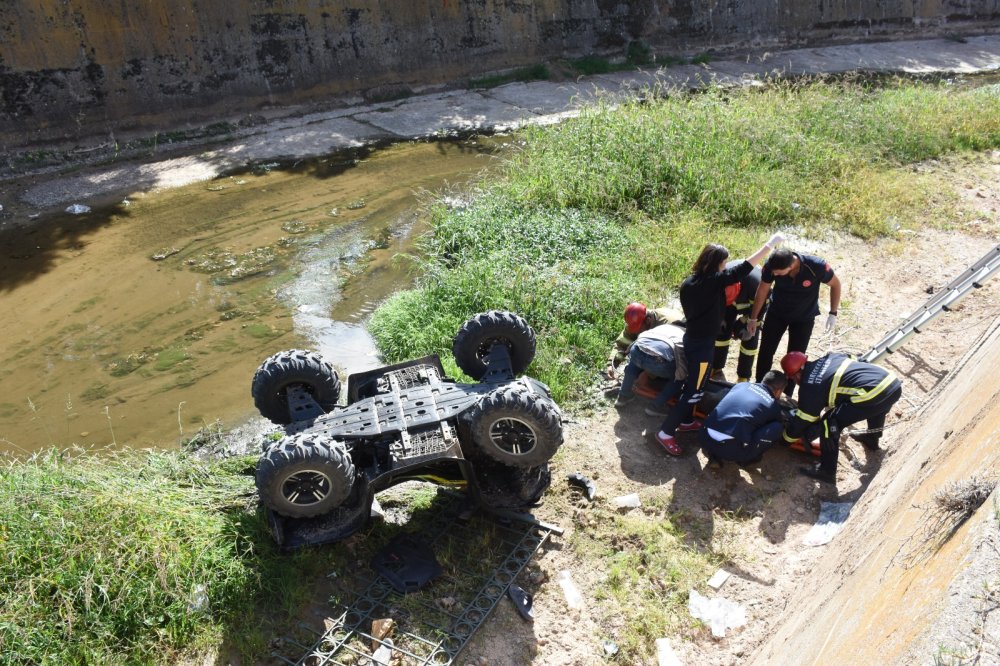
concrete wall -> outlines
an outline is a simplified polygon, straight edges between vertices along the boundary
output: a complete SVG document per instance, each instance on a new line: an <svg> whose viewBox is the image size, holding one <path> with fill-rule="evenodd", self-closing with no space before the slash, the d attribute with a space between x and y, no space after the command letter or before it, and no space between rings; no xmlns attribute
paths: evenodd
<svg viewBox="0 0 1000 666"><path fill-rule="evenodd" d="M461 84L470 77L561 57L588 54L623 55L629 42L640 39L662 54L698 53L704 50L851 40L899 35L940 34L942 30L979 32L1000 27L1000 0L502 0L7 0L0 4L0 145L7 149L50 139L62 139L141 128L167 129L171 126L246 113L266 105L286 105L333 96L388 96L432 85Z"/></svg>

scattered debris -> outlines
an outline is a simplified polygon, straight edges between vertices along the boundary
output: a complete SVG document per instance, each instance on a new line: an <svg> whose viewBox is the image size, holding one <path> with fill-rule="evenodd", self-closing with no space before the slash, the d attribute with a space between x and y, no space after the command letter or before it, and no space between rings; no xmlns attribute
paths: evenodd
<svg viewBox="0 0 1000 666"><path fill-rule="evenodd" d="M371 650L376 651L382 643L387 642L389 637L395 629L395 620L392 618L381 618L372 620L372 626L371 630L372 638Z"/></svg>
<svg viewBox="0 0 1000 666"><path fill-rule="evenodd" d="M563 592L568 607L575 610L583 608L583 600L582 595L572 579L571 574L569 570L561 570L558 577L558 581Z"/></svg>
<svg viewBox="0 0 1000 666"><path fill-rule="evenodd" d="M392 640L387 638L372 654L372 660L373 666L391 666L393 654L393 644Z"/></svg>
<svg viewBox="0 0 1000 666"><path fill-rule="evenodd" d="M430 547L412 535L402 534L394 538L372 558L371 568L386 578L395 590L402 594L418 590L442 573L442 569Z"/></svg>
<svg viewBox="0 0 1000 666"><path fill-rule="evenodd" d="M822 502L819 515L816 522L810 529L803 539L803 545L816 546L828 544L842 528L848 517L853 504L849 502L845 503Z"/></svg>
<svg viewBox="0 0 1000 666"><path fill-rule="evenodd" d="M725 583L731 575L731 574L723 569L718 569L715 573L707 582L708 586L715 590L719 590Z"/></svg>
<svg viewBox="0 0 1000 666"><path fill-rule="evenodd" d="M150 255L150 259L154 261L161 261L172 255L179 253L180 249L172 247L168 248L162 248L156 251Z"/></svg>
<svg viewBox="0 0 1000 666"><path fill-rule="evenodd" d="M508 596L514 604L515 608L524 620L531 622L534 618L532 606L533 602L533 597L522 588L514 584L510 584L508 588Z"/></svg>
<svg viewBox="0 0 1000 666"><path fill-rule="evenodd" d="M631 509L638 508L641 504L640 499L637 493L629 494L613 498L612 503L616 508L625 509Z"/></svg>
<svg viewBox="0 0 1000 666"><path fill-rule="evenodd" d="M458 601L453 597L450 596L446 597L442 597L435 600L436 605L437 605L442 609L446 611L450 611L454 609L458 606Z"/></svg>
<svg viewBox="0 0 1000 666"><path fill-rule="evenodd" d="M656 639L655 643L657 655L657 662L658 666L682 666L681 662L672 648L669 638L664 638Z"/></svg>
<svg viewBox="0 0 1000 666"><path fill-rule="evenodd" d="M607 657L612 657L616 655L619 651L619 646L614 642L606 639L602 641L602 647L604 652Z"/></svg>
<svg viewBox="0 0 1000 666"><path fill-rule="evenodd" d="M593 501L596 495L596 486L592 481L580 473L578 472L567 475L567 480L570 484L584 489L586 498L590 501Z"/></svg>
<svg viewBox="0 0 1000 666"><path fill-rule="evenodd" d="M68 206L64 212L75 215L84 214L91 212L91 208L88 206L80 204L75 204Z"/></svg>
<svg viewBox="0 0 1000 666"><path fill-rule="evenodd" d="M746 625L746 616L745 609L738 604L722 597L710 599L701 595L696 590L690 589L688 608L692 616L704 622L710 626L713 636L719 638L724 637L727 629L733 629Z"/></svg>

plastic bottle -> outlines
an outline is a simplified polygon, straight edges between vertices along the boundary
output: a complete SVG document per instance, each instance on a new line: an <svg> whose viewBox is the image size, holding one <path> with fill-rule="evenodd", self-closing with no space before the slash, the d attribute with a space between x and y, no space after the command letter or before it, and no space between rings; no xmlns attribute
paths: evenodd
<svg viewBox="0 0 1000 666"><path fill-rule="evenodd" d="M558 581L562 589L568 607L575 610L583 607L583 599L579 590L572 579L569 570L561 570L558 576Z"/></svg>

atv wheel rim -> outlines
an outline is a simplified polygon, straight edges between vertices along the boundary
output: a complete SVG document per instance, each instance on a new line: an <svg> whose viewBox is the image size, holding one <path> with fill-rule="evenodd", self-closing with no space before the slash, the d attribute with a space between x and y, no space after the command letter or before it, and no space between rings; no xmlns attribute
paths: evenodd
<svg viewBox="0 0 1000 666"><path fill-rule="evenodd" d="M536 438L534 430L525 422L515 418L502 418L494 422L490 428L490 439L497 448L512 455L521 455L530 451L536 446Z"/></svg>
<svg viewBox="0 0 1000 666"><path fill-rule="evenodd" d="M332 487L330 477L317 470L303 470L287 478L282 484L281 491L283 498L291 504L302 507L315 505L325 500L330 495Z"/></svg>
<svg viewBox="0 0 1000 666"><path fill-rule="evenodd" d="M486 358L494 345L502 345L507 348L508 352L513 356L513 348L509 338L497 336L483 339L477 349L476 355L479 360L482 360Z"/></svg>

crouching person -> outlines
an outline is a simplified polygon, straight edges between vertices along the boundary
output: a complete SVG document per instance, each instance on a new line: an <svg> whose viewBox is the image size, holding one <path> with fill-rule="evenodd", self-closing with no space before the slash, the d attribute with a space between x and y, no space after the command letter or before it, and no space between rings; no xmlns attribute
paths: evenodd
<svg viewBox="0 0 1000 666"><path fill-rule="evenodd" d="M668 380L654 399L651 407L645 409L647 414L663 417L666 413L668 401L680 394L687 373L683 346L684 328L673 324L663 324L640 333L631 347L628 358L628 364L624 370L618 405L631 397L634 385L641 372L645 371L651 376Z"/></svg>
<svg viewBox="0 0 1000 666"><path fill-rule="evenodd" d="M720 465L725 461L731 461L743 466L758 462L765 451L781 438L783 430L780 405L778 399L787 384L786 376L776 371L769 371L759 383L741 383L734 385L708 416L699 434L702 450L711 463Z"/></svg>

